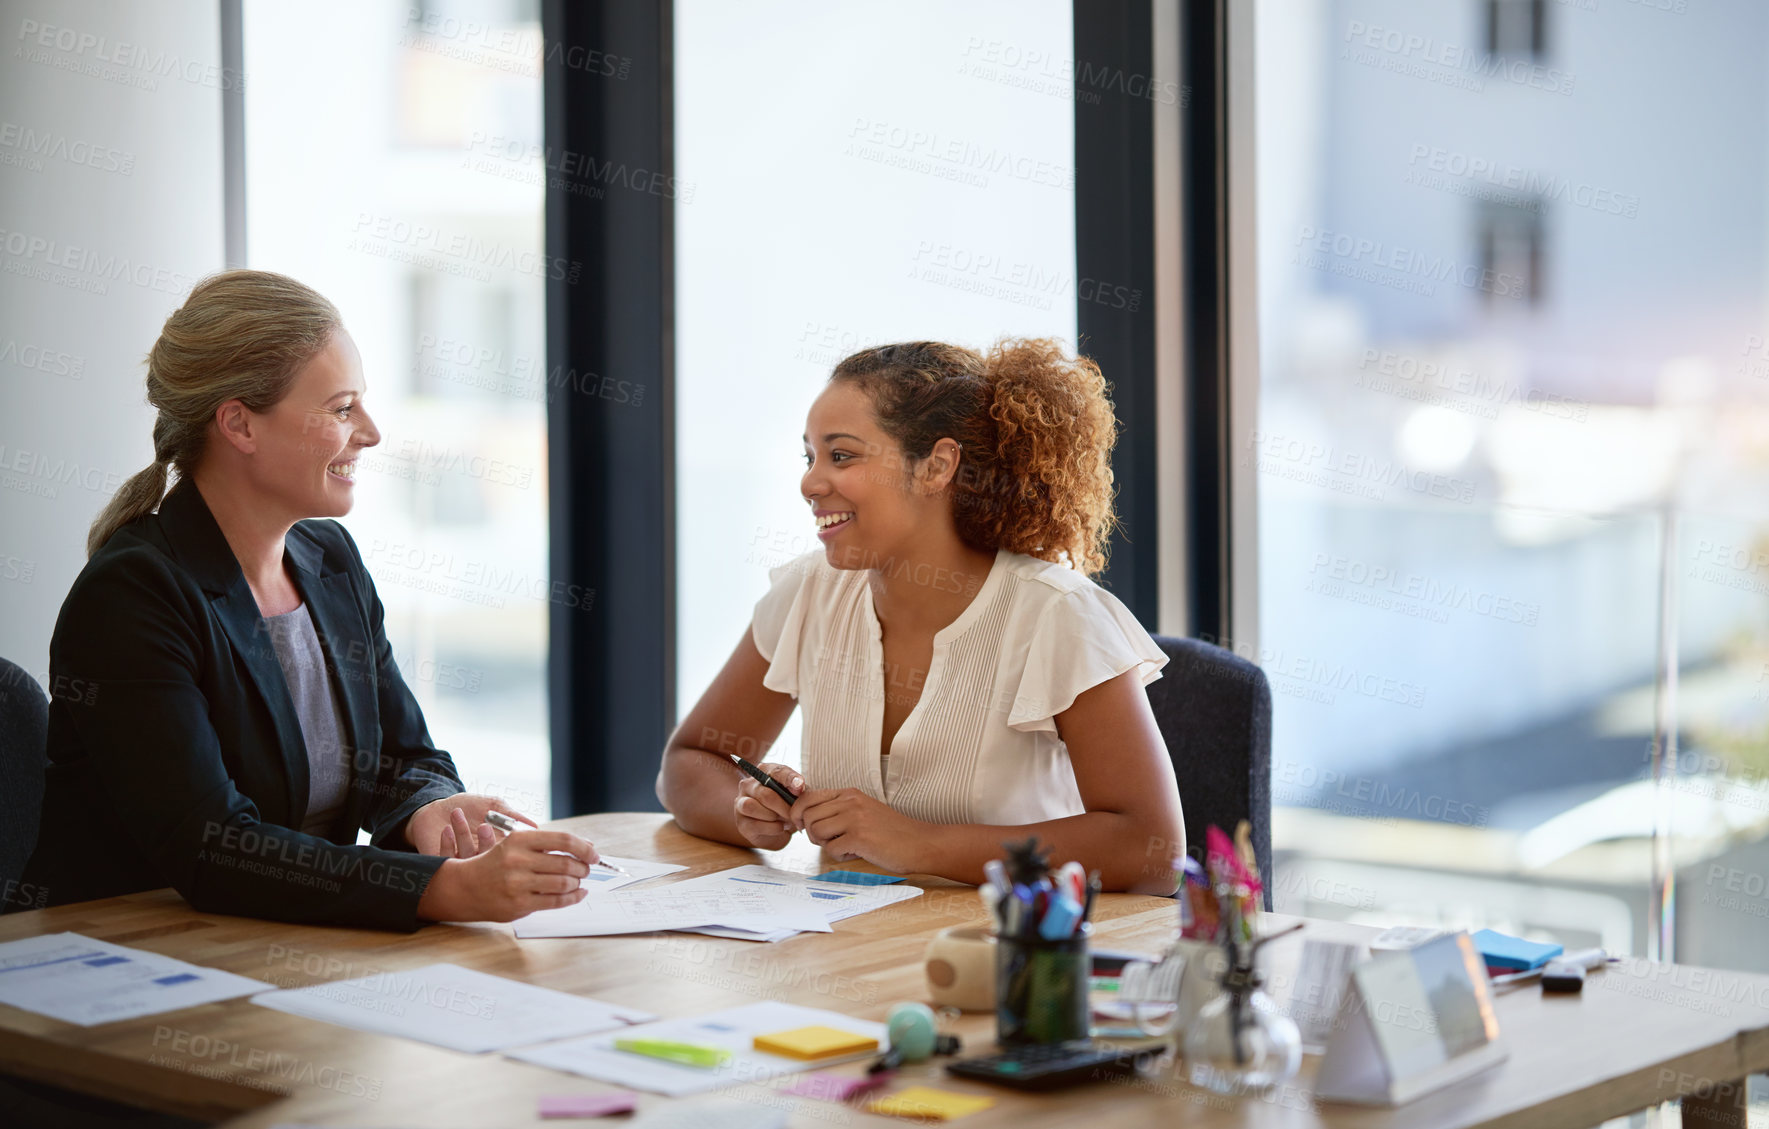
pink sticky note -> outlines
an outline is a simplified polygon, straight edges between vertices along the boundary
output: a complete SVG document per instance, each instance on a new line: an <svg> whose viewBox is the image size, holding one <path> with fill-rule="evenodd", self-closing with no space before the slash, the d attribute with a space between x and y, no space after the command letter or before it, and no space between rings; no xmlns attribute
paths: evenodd
<svg viewBox="0 0 1769 1129"><path fill-rule="evenodd" d="M864 1093L877 1088L890 1081L894 1073L886 1071L879 1074L851 1077L809 1073L783 1092L791 1095L830 1101L846 1101L858 1094Z"/></svg>
<svg viewBox="0 0 1769 1129"><path fill-rule="evenodd" d="M630 1092L618 1092L602 1094L582 1094L543 1096L538 1099L538 1113L541 1118L590 1118L634 1111L636 1107L636 1095Z"/></svg>

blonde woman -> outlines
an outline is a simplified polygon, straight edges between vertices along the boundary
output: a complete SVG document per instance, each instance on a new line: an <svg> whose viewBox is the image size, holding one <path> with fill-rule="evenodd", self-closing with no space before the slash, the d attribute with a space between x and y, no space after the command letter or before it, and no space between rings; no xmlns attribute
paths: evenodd
<svg viewBox="0 0 1769 1129"><path fill-rule="evenodd" d="M807 416L801 493L825 547L772 571L773 588L757 604L750 629L666 748L657 787L659 798L690 833L741 845L777 850L801 830L835 859L861 858L896 873L926 873L977 884L1006 839L1035 834L1053 847L1055 857L1099 868L1107 889L1172 894L1171 858L1185 849L1175 776L1144 692L1167 658L1120 602L1094 583L1113 521L1109 459L1116 427L1099 368L1048 340L1005 341L986 353L922 341L870 349L841 361ZM796 707L804 709L802 774L778 763L759 766L796 795L791 804L716 757L732 753L756 762Z"/></svg>
<svg viewBox="0 0 1769 1129"><path fill-rule="evenodd" d="M38 844L25 874L58 904L172 885L198 910L311 923L411 930L425 920L506 920L582 900L580 880L598 856L590 843L572 834L526 830L500 837L481 821L493 809L527 820L493 798L465 794L448 754L433 747L423 718L392 657L375 588L351 537L334 519L351 511L357 456L381 438L364 404L366 386L357 350L331 303L285 275L240 270L205 278L170 317L148 357L147 398L156 409L153 464L127 481L91 527L88 562L64 602L51 643L50 676L90 688L79 700L56 697L49 722L49 762Z"/></svg>

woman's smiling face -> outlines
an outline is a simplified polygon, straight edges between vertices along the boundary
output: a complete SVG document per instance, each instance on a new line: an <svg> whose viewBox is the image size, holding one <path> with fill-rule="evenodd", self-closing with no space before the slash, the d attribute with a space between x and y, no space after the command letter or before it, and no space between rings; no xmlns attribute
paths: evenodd
<svg viewBox="0 0 1769 1129"><path fill-rule="evenodd" d="M260 438L250 466L256 483L295 518L343 516L351 510L357 459L361 449L380 443L380 433L362 405L365 386L359 353L349 335L340 328L325 347L298 371L283 399L254 420Z"/></svg>
<svg viewBox="0 0 1769 1129"><path fill-rule="evenodd" d="M810 407L804 437L806 469L801 481L801 492L811 507L830 565L844 569L875 568L903 552L915 536L928 500L910 491L911 475L900 446L883 432L877 422L868 395L852 383L840 381L829 384Z"/></svg>

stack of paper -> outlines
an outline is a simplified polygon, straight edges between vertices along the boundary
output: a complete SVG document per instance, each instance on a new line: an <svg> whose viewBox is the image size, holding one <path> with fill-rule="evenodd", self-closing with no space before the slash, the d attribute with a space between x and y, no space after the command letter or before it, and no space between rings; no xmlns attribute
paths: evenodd
<svg viewBox="0 0 1769 1129"><path fill-rule="evenodd" d="M629 887L655 878L685 870L686 866L600 854L602 861L621 867L628 873L624 874L601 867L592 866L580 882L588 898L594 898L618 889ZM462 925L477 924L469 920L449 923Z"/></svg>
<svg viewBox="0 0 1769 1129"><path fill-rule="evenodd" d="M586 876L580 880L582 886L589 891L589 897L687 869L685 866L640 859L601 855L602 861L618 866L627 871L627 876L602 867L591 866Z"/></svg>
<svg viewBox="0 0 1769 1129"><path fill-rule="evenodd" d="M793 904L813 907L830 923L869 912L885 906L920 896L922 892L917 886L855 885L839 881L811 878L758 865L748 865L692 881L709 882L716 880L745 888L766 888ZM759 933L725 927L721 924L687 931L719 937L776 942L797 935L795 928L779 928Z"/></svg>
<svg viewBox="0 0 1769 1129"><path fill-rule="evenodd" d="M812 1060L797 1059L755 1050L755 1038L809 1026L829 1026L884 1046L889 1043L885 1024L860 1020L834 1012L776 1002L762 1002L688 1018L660 1021L620 1031L509 1051L507 1057L599 1080L672 1096L691 1094L816 1068L867 1054ZM616 1038L678 1042L727 1050L731 1056L716 1068L693 1067L614 1048Z"/></svg>
<svg viewBox="0 0 1769 1129"><path fill-rule="evenodd" d="M241 996L273 986L265 982L191 964L175 959L66 932L39 936L0 944L0 1002L70 1023L87 1026L170 1011Z"/></svg>
<svg viewBox="0 0 1769 1129"><path fill-rule="evenodd" d="M407 971L387 972L362 978L257 995L251 1001L265 1007L358 1029L408 1038L472 1054L621 1028L655 1019L655 1015L443 963Z"/></svg>
<svg viewBox="0 0 1769 1129"><path fill-rule="evenodd" d="M777 941L804 931L831 932L831 922L921 895L917 887L861 886L812 879L758 865L750 865L643 891L594 892L574 906L534 913L514 923L518 938L601 936L658 930L682 930L738 939Z"/></svg>
<svg viewBox="0 0 1769 1129"><path fill-rule="evenodd" d="M827 919L813 908L794 905L768 891L695 885L702 880L691 880L652 890L591 895L572 906L537 912L513 924L518 938L603 936L721 924L756 933L785 929L789 933L800 930L831 931Z"/></svg>

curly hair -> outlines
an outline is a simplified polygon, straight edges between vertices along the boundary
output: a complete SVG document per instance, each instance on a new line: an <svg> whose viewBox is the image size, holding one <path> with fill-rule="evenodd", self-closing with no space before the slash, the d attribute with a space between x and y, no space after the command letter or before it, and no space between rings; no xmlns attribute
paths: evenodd
<svg viewBox="0 0 1769 1129"><path fill-rule="evenodd" d="M927 457L938 439L950 437L961 445L960 468L952 483L952 505L959 534L967 544L986 551L999 548L1070 566L1091 577L1105 567L1108 541L1115 524L1110 457L1118 432L1108 386L1097 364L1086 357L1069 357L1055 339L1002 339L985 353L940 342L912 342L874 347L851 355L837 365L830 379L853 383L868 395L881 426L912 462Z"/></svg>

